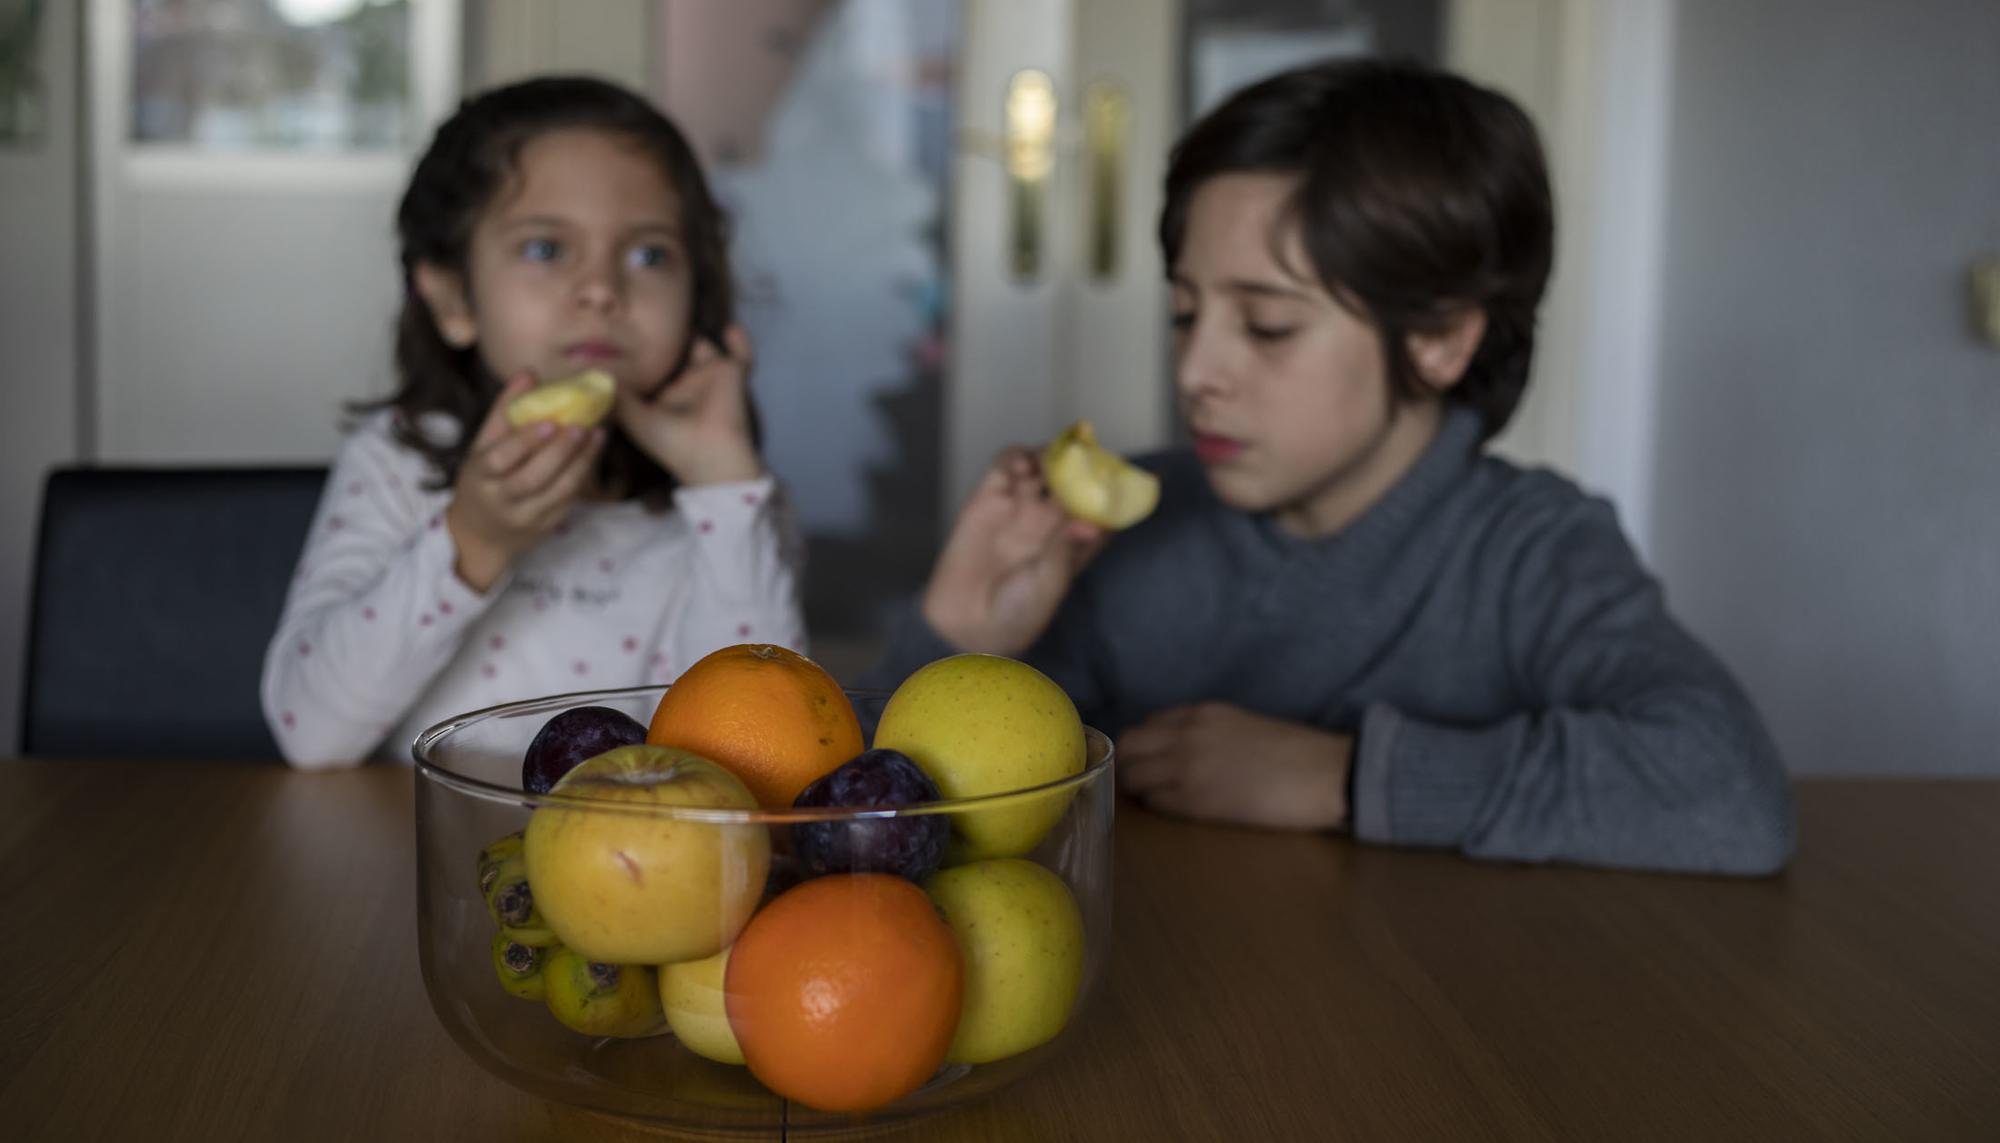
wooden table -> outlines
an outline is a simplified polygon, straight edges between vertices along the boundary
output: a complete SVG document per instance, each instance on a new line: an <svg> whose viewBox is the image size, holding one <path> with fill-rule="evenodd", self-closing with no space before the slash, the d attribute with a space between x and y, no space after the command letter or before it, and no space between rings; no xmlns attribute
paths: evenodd
<svg viewBox="0 0 2000 1143"><path fill-rule="evenodd" d="M1808 782L1800 787L1802 854L1783 877L1758 882L1485 866L1447 854L1373 850L1341 840L1189 826L1122 806L1118 823L1115 951L1106 983L1062 1056L1002 1095L895 1132L898 1138L1022 1140L1321 1139L2000 1139L2000 782ZM9 1139L577 1139L645 1137L632 1126L525 1096L479 1069L445 1035L423 996L414 937L412 773L388 766L317 776L264 767L132 762L0 761L0 1136Z"/></svg>

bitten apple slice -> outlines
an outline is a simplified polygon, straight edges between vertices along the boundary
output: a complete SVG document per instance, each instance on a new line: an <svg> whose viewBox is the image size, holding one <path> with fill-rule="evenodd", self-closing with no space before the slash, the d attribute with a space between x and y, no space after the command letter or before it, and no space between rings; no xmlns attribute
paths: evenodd
<svg viewBox="0 0 2000 1143"><path fill-rule="evenodd" d="M603 370L589 370L568 377L540 384L512 400L507 406L506 417L510 425L517 428L536 422L549 422L562 427L591 427L602 421L612 408L616 381Z"/></svg>
<svg viewBox="0 0 2000 1143"><path fill-rule="evenodd" d="M1048 444L1042 458L1044 475L1054 496L1072 516L1109 529L1124 529L1147 517L1157 505L1159 490L1158 478L1099 445L1089 420L1080 420Z"/></svg>

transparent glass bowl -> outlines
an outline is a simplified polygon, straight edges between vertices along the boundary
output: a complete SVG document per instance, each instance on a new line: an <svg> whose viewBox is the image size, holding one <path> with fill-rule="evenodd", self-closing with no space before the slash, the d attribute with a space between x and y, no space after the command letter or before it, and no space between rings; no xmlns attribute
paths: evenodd
<svg viewBox="0 0 2000 1143"><path fill-rule="evenodd" d="M975 1065L946 1064L913 1094L861 1116L822 1112L778 1097L743 1068L711 1061L684 1047L662 1020L635 1037L581 1035L557 1020L544 1003L514 996L501 986L494 961L495 922L480 886L480 852L496 840L525 829L537 807L557 801L521 789L521 761L529 742L551 716L579 705L607 706L647 723L665 688L652 686L571 694L503 705L449 720L423 733L415 743L419 957L433 1009L452 1037L476 1062L522 1090L554 1100L701 1134L854 1129L925 1114L983 1096L1032 1071L1057 1052L1084 1016L1105 967L1111 928L1112 749L1104 735L1087 729L1087 763L1082 773L1055 783L991 797L931 803L917 811L743 810L654 806L612 812L660 816L689 831L721 831L739 838L749 827L767 828L773 841L773 889L797 865L785 855L792 825L810 820L846 830L888 816L934 813L954 822L976 812L1040 804L1061 815L1026 858L1060 877L1080 909L1085 949L1080 983L1063 1030L1052 1039L1017 1055ZM888 696L884 693L849 692L868 743Z"/></svg>

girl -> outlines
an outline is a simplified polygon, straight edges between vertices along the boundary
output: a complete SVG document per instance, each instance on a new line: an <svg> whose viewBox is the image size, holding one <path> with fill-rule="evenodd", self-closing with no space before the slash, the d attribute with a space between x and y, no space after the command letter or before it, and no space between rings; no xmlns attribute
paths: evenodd
<svg viewBox="0 0 2000 1143"><path fill-rule="evenodd" d="M1050 502L1032 453L1004 453L965 504L916 611L895 636L875 681L888 686L919 664L958 649L1025 655L1069 690L1086 719L1115 735L1121 787L1149 806L1184 816L1277 828L1349 828L1366 842L1453 847L1477 857L1751 874L1780 868L1794 841L1789 788L1753 707L1718 662L1674 622L1606 506L1552 473L1520 470L1479 450L1508 420L1528 377L1536 309L1551 265L1554 221L1544 161L1531 123L1509 100L1460 79L1409 65L1354 61L1305 68L1246 89L1193 128L1172 153L1160 233L1173 291L1177 393L1193 446L1148 460L1163 482L1159 510L1113 542Z"/></svg>
<svg viewBox="0 0 2000 1143"><path fill-rule="evenodd" d="M724 220L681 133L640 97L598 80L544 77L469 99L440 129L416 168L397 214L406 295L395 342L399 387L387 400L364 406L337 456L264 666L262 704L285 758L303 769L350 765L377 751L400 753L418 731L448 716L514 698L670 679L706 652L742 640L803 646L795 544L782 498L761 461L746 385L751 350L734 317ZM528 386L592 367L616 378L614 412L596 429L509 428L503 406Z"/></svg>

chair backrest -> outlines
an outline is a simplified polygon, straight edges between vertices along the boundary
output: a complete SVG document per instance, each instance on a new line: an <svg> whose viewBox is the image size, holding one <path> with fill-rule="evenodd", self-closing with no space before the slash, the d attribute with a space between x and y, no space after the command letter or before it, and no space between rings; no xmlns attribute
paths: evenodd
<svg viewBox="0 0 2000 1143"><path fill-rule="evenodd" d="M280 756L261 713L259 685L262 661L326 477L325 468L97 468L57 468L46 480L35 562L22 712L22 752L39 756L134 756L277 760Z"/></svg>

